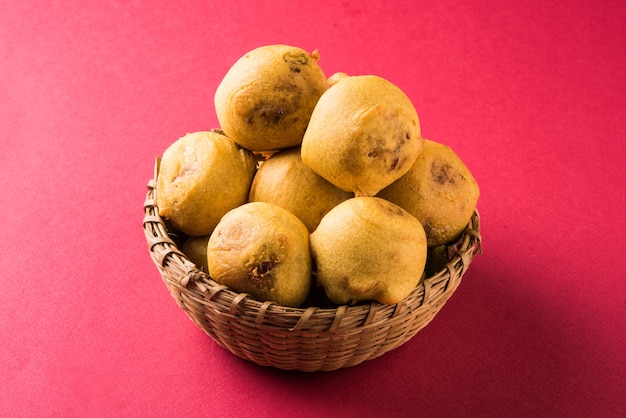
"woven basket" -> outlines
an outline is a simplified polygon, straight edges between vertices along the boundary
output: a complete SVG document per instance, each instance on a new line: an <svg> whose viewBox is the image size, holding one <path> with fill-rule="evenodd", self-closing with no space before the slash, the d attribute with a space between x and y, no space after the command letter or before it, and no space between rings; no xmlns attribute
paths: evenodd
<svg viewBox="0 0 626 418"><path fill-rule="evenodd" d="M243 293L237 293L211 279L207 274L197 268L179 249L168 233L167 225L160 216L155 197L156 182L152 179L148 184L148 192L144 206L145 216L143 222L145 235L151 256L166 286L178 304L192 320L220 345L240 357L264 366L273 366L280 369L308 371L328 371L350 366L375 358L405 343L430 322L457 288L475 255L481 252L481 243L479 215L475 212L460 239L445 248L450 260L441 271L423 280L406 299L395 305L384 305L377 302L352 306L290 308L271 302L260 302Z"/></svg>

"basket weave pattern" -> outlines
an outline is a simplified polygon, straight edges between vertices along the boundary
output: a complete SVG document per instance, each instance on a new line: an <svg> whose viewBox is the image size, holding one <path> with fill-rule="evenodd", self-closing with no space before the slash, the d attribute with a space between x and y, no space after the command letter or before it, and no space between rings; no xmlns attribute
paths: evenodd
<svg viewBox="0 0 626 418"><path fill-rule="evenodd" d="M152 259L171 295L192 320L220 345L240 357L264 366L271 366L282 369L308 371L328 371L356 365L366 360L374 359L406 342L431 321L456 289L475 255L481 252L481 241L479 215L476 211L460 239L446 249L452 258L441 271L421 282L406 299L395 305L386 305L375 302L356 306L289 308L270 302L260 302L245 293L237 293L211 279L206 273L198 269L178 248L168 234L167 228L159 213L155 198L156 181L152 179L148 184L148 191L144 205L144 232Z"/></svg>

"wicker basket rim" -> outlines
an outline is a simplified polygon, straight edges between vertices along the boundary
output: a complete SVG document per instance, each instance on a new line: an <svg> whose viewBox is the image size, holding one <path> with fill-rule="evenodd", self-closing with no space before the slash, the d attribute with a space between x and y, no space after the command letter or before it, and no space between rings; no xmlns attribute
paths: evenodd
<svg viewBox="0 0 626 418"><path fill-rule="evenodd" d="M428 291L435 282L443 280L445 275L456 269L459 263L466 269L474 256L482 253L482 240L480 232L480 217L477 209L458 241L447 246L451 259L442 269L435 274L422 280L405 300L392 305L386 305L373 301L352 305L341 305L334 307L311 306L307 307L291 307L283 306L271 301L260 302L247 293L240 293L218 283L205 272L201 270L182 252L168 235L156 204L156 181L152 178L148 183L148 193L144 202L144 233L155 264L165 270L173 270L170 275L180 277L179 282L173 284L188 290L193 282L209 303L218 294L232 300L232 313L234 314L241 308L258 310L265 314L276 313L298 317L309 317L315 312L316 316L323 314L332 315L375 311L381 309L389 309L395 311L392 316L396 316L407 298L418 297L428 301Z"/></svg>

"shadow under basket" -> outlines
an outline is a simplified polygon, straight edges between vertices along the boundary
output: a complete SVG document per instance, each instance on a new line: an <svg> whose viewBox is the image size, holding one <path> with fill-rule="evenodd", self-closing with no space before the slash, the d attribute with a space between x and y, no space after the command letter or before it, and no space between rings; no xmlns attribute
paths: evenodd
<svg viewBox="0 0 626 418"><path fill-rule="evenodd" d="M455 291L473 259L481 250L480 220L477 210L459 239L444 248L449 261L437 272L421 281L408 297L393 306L374 302L350 306L290 308L271 302L261 302L244 293L238 293L216 282L192 263L182 252L170 236L165 221L160 217L155 197L156 181L150 180L144 207L145 216L143 222L144 232L152 259L170 293L189 318L220 345L240 357L264 366L272 366L280 369L307 371L329 371L351 366L376 358L406 342L429 323Z"/></svg>

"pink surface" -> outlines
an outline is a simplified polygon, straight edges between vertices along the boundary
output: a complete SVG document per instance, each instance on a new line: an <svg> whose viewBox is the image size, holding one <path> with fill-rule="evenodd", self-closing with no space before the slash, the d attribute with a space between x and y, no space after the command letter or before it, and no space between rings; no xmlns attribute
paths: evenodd
<svg viewBox="0 0 626 418"><path fill-rule="evenodd" d="M539 3L527 1L399 1L387 6L371 0L356 2L161 2L48 2L29 0L0 3L0 277L0 416L578 416L601 417L626 415L624 380L626 374L624 234L626 126L626 3L616 1ZM150 258L142 231L142 205L155 156L187 132L217 127L212 95L229 66L249 49L272 42L319 50L325 73L378 74L400 86L413 101L421 118L423 136L452 146L480 182L484 254L476 259L457 292L433 322L410 342L376 360L332 373L305 374L262 368L232 356L192 324L167 292Z"/></svg>

